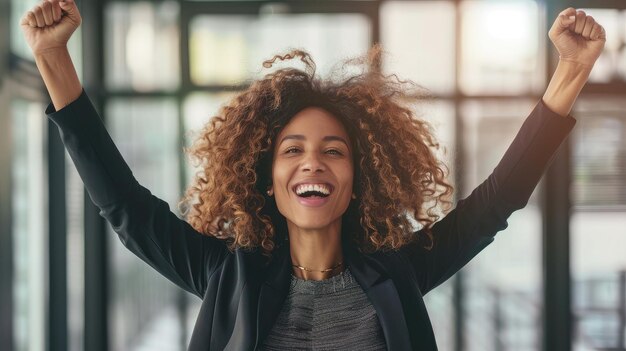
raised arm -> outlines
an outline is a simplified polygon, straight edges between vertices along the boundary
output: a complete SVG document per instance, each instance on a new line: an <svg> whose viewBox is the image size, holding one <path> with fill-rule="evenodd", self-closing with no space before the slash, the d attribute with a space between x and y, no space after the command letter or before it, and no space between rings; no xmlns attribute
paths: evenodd
<svg viewBox="0 0 626 351"><path fill-rule="evenodd" d="M206 289L207 275L222 262L228 252L224 243L215 238L202 235L173 213L166 202L152 195L149 190L139 184L113 142L95 109L81 86L66 46L67 41L81 22L80 14L72 0L60 5L56 0L43 2L26 13L21 23L26 38L33 51L39 69L52 100L46 111L49 118L58 126L62 140L79 173L94 204L100 209L100 213L111 225L127 248L170 280L182 288L201 297Z"/></svg>
<svg viewBox="0 0 626 351"><path fill-rule="evenodd" d="M57 1L44 1L34 7L24 15L21 21L21 26L26 40L32 50L35 61L48 91L55 109L59 110L78 98L83 90L67 48L67 41L82 22L80 14L73 0L68 0L61 3Z"/></svg>
<svg viewBox="0 0 626 351"><path fill-rule="evenodd" d="M549 36L559 54L559 61L554 74L542 99L546 106L556 113L565 116L569 114L575 101L586 82L593 67L604 47L606 40L606 34L604 28L582 10L577 11L573 8L568 8L559 14L549 32Z"/></svg>
<svg viewBox="0 0 626 351"><path fill-rule="evenodd" d="M434 239L433 247L429 250L422 248L428 241L421 231L416 234L421 240L401 248L401 252L414 269L423 295L447 280L494 240L494 235L508 226L507 219L515 211L524 207L560 145L570 132L576 122L569 114L576 98L587 80L592 67L602 50L605 40L604 29L583 12L570 8L561 13L550 30L550 37L560 54L560 61L542 100L538 102L491 175L466 198L459 201L453 210L432 228Z"/></svg>

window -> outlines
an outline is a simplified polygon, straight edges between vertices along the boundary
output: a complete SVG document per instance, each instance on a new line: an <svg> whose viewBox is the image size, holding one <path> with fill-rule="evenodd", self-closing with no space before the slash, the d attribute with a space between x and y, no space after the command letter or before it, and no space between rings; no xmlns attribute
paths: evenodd
<svg viewBox="0 0 626 351"><path fill-rule="evenodd" d="M460 6L461 22L461 33L460 88L466 94L471 95L490 94L497 95L520 94L539 92L545 88L545 70L543 62L546 32L540 24L540 18L537 4L533 1L509 1L505 2L463 1Z"/></svg>
<svg viewBox="0 0 626 351"><path fill-rule="evenodd" d="M619 98L589 98L582 98L575 112L579 121L573 135L573 176L571 189L574 206L570 222L571 231L572 282L573 292L572 307L574 317L574 346L579 350L619 348L624 348L624 332L626 328L626 260L622 248L626 247L626 137L625 103Z"/></svg>
<svg viewBox="0 0 626 351"><path fill-rule="evenodd" d="M118 2L112 2L107 5L105 20L105 58L107 67L105 77L107 88L114 90L119 89L132 89L139 92L161 90L171 91L177 89L180 83L179 44L179 28L178 24L179 6L177 2L167 1L156 3L141 1L132 3Z"/></svg>
<svg viewBox="0 0 626 351"><path fill-rule="evenodd" d="M41 112L45 108L40 104L18 99L11 103L11 116L13 141L12 182L12 225L13 247L13 307L14 346L16 350L39 350L44 349L46 337L47 279L47 253L48 247L47 204L46 157L45 148L47 137L47 126Z"/></svg>
<svg viewBox="0 0 626 351"><path fill-rule="evenodd" d="M441 146L437 156L445 163L449 170L448 182L456 187L455 174L455 129L456 125L455 120L455 109L454 104L446 100L437 100L432 102L422 102L415 105L414 111L418 117L426 120L431 124L434 129L435 135ZM452 350L454 346L454 309L453 304L454 278L452 278L425 296L425 301L434 330L437 343L440 350Z"/></svg>
<svg viewBox="0 0 626 351"><path fill-rule="evenodd" d="M229 101L230 99L234 97L234 93L230 92L226 92L214 94L208 93L197 92L189 95L184 102L184 126L185 130L184 141L186 147L190 147L193 143L200 135L200 133L206 124L210 123L212 117L219 113L219 108ZM193 166L187 158L185 163L186 171L186 184L190 184L193 180L195 175L200 169Z"/></svg>
<svg viewBox="0 0 626 351"><path fill-rule="evenodd" d="M364 16L357 14L269 14L258 16L234 15L199 15L192 19L190 26L189 52L191 81L197 85L231 85L242 84L249 79L257 79L269 72L262 69L262 62L278 54L282 55L292 48L305 48L313 57L317 66L317 73L324 76L331 72L332 65L345 58L362 54L370 46L369 30L370 23Z"/></svg>
<svg viewBox="0 0 626 351"><path fill-rule="evenodd" d="M178 348L181 338L175 297L178 288L160 275L125 248L113 231L109 230L111 280L109 325L111 337L110 341L111 349L131 349L154 348L157 341L160 348ZM175 100L159 98L117 98L110 101L107 106L108 130L139 183L150 190L156 196L168 202L172 211L176 213L179 191L179 178L178 115Z"/></svg>
<svg viewBox="0 0 626 351"><path fill-rule="evenodd" d="M405 79L410 79L432 91L441 94L450 94L454 92L455 86L455 18L456 10L454 4L448 1L390 1L382 3L381 12L381 39L384 49L390 53L384 62L384 70L389 74L394 73Z"/></svg>
<svg viewBox="0 0 626 351"><path fill-rule="evenodd" d="M537 350L541 348L542 280L542 217L536 190L526 207L513 213L507 220L509 227L496 234L494 242L469 263L465 269L465 292L466 296L464 329L466 350ZM491 173L514 138L536 101L522 99L502 101L486 101L470 100L463 104L463 122L465 129L464 159L465 197Z"/></svg>

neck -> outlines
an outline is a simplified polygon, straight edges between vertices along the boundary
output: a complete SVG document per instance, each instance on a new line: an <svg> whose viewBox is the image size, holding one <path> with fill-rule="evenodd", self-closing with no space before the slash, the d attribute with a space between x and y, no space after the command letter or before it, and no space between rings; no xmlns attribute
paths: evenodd
<svg viewBox="0 0 626 351"><path fill-rule="evenodd" d="M292 223L288 222L289 237L291 260L293 265L301 266L313 271L306 271L293 266L293 274L301 279L314 280L320 280L327 279L344 271L345 262L341 265L331 271L325 272L319 272L334 267L340 262L343 262L343 257L341 241L341 221L337 221L324 228L309 229L305 229L297 227Z"/></svg>

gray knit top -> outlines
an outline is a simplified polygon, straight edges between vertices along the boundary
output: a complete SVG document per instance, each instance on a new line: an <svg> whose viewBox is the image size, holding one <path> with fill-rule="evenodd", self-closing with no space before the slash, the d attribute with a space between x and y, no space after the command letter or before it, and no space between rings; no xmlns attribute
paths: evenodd
<svg viewBox="0 0 626 351"><path fill-rule="evenodd" d="M342 273L325 280L304 280L292 275L289 293L278 317L263 345L261 350L386 350L385 339L376 312L361 287L347 268Z"/></svg>

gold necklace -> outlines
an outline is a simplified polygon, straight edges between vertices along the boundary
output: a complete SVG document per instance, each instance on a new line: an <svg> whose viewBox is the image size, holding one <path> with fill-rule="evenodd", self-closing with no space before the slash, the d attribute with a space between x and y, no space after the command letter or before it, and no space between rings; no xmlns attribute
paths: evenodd
<svg viewBox="0 0 626 351"><path fill-rule="evenodd" d="M329 268L322 270L314 270L301 266L293 264L292 265L293 267L298 268L301 270L309 272L319 272L324 273L329 272L334 270L343 264L343 260L336 265L330 268Z"/></svg>

